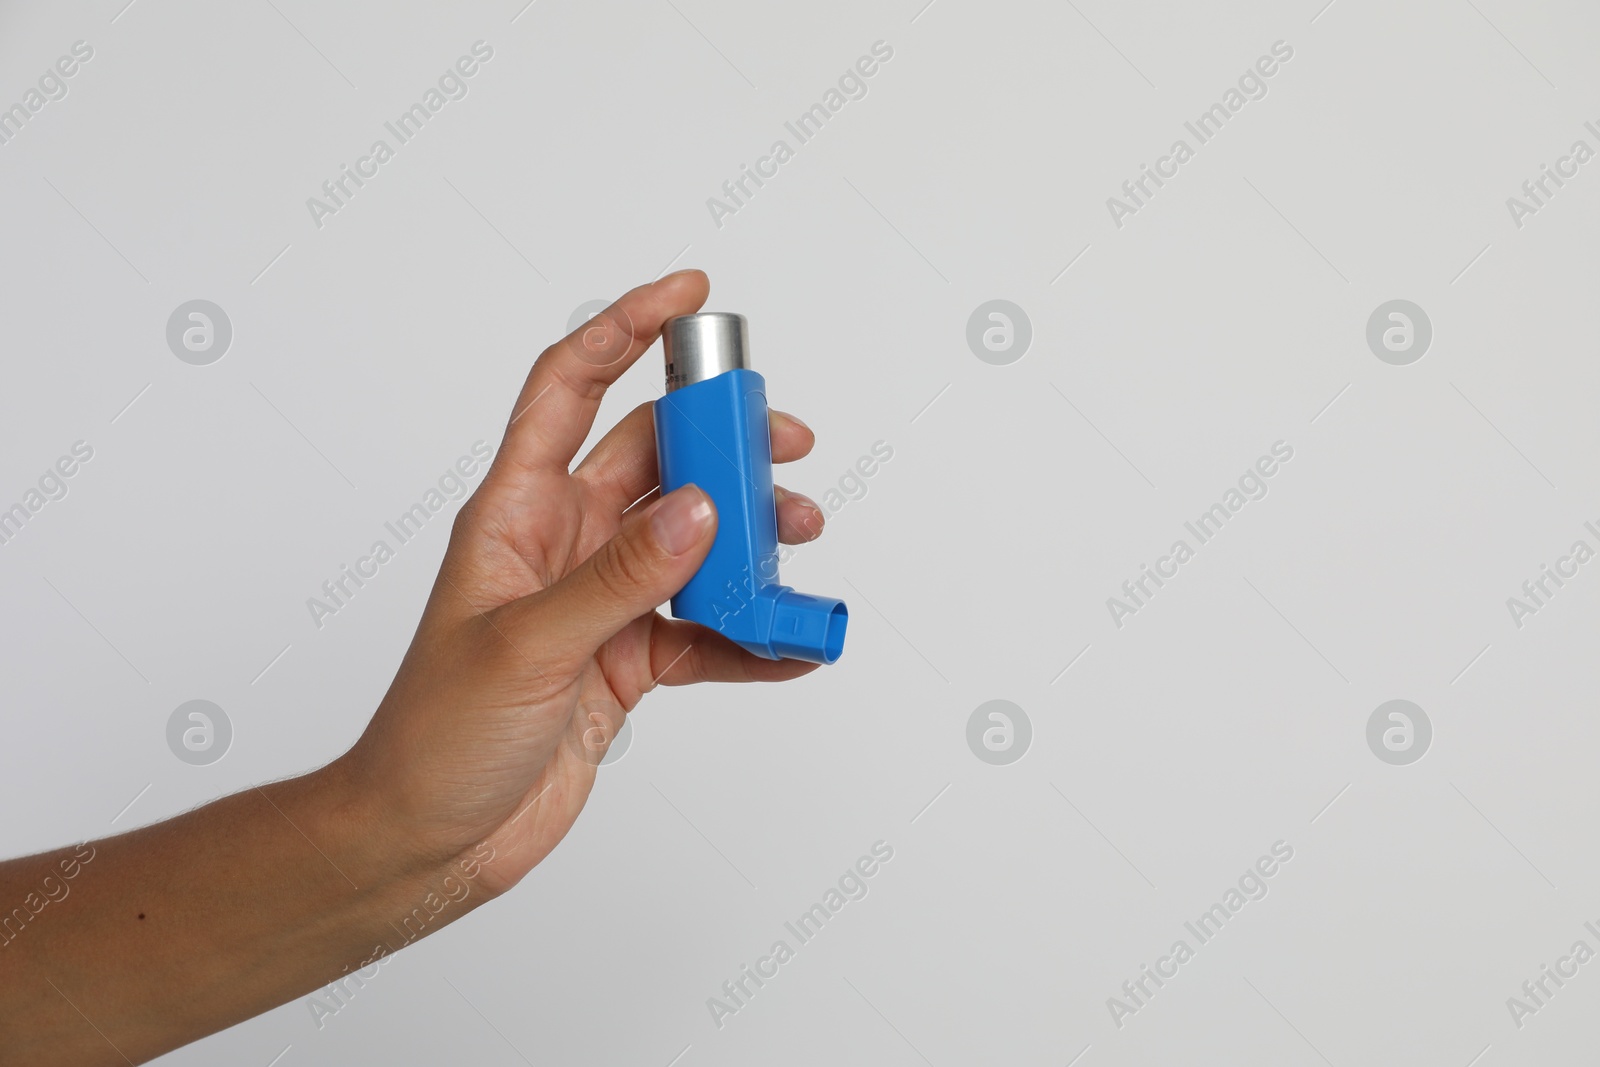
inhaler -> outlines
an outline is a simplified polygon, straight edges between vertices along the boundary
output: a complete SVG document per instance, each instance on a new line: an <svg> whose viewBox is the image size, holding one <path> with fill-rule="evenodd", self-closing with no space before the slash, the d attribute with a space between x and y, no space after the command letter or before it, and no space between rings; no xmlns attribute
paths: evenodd
<svg viewBox="0 0 1600 1067"><path fill-rule="evenodd" d="M665 394L653 407L661 490L663 495L692 482L708 495L717 509L718 525L713 546L697 573L671 600L671 615L707 626L760 657L832 664L842 653L848 616L844 601L800 593L779 582L777 528L768 409L763 376L748 367L748 328L744 316L728 313L700 313L668 319L662 333L666 370Z"/></svg>

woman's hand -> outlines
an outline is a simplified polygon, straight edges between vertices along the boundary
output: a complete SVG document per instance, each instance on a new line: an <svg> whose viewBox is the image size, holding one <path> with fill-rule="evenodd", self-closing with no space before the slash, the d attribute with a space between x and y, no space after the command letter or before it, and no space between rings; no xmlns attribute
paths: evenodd
<svg viewBox="0 0 1600 1067"><path fill-rule="evenodd" d="M704 274L687 270L631 291L586 327L542 353L518 399L499 455L457 520L441 571L400 671L366 732L346 755L320 770L242 791L163 821L81 847L0 862L0 901L21 903L0 932L0 1060L46 1066L139 1063L367 967L514 884L562 839L587 799L599 760L629 711L653 686L709 680L781 680L807 673L813 664L759 659L705 628L663 618L653 611L690 579L715 538L715 516L708 498L691 485L658 500L651 411L642 405L611 430L574 471L570 463L590 430L605 390L654 342L666 318L698 310L708 291ZM779 536L792 543L817 536L823 516L810 500L778 490ZM781 462L805 455L813 440L803 423L773 412L773 457Z"/></svg>
<svg viewBox="0 0 1600 1067"><path fill-rule="evenodd" d="M691 485L660 499L651 409L641 404L613 427L574 470L572 462L591 429L605 390L656 340L666 319L699 310L709 290L706 275L690 269L632 290L578 331L543 351L517 400L501 448L479 489L463 507L412 645L368 730L340 763L361 789L381 798L401 842L428 862L444 862L487 840L494 852L478 881L493 894L512 886L561 841L587 800L600 759L629 711L655 686L710 681L781 681L808 673L815 664L761 659L702 626L665 618L654 611L690 579L712 545L717 520L708 497ZM779 537L790 544L819 535L823 514L810 499L778 489ZM802 422L774 410L771 422L774 461L792 461L811 450L813 435Z"/></svg>

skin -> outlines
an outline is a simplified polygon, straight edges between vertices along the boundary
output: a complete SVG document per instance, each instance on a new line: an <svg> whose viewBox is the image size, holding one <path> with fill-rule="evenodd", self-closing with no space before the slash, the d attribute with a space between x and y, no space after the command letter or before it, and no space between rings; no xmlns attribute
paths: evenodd
<svg viewBox="0 0 1600 1067"><path fill-rule="evenodd" d="M650 406L634 408L573 468L606 389L655 341L666 318L699 310L710 288L705 274L690 269L632 290L580 330L544 351L528 376L493 464L456 519L447 552L409 650L368 727L348 753L319 770L238 793L183 815L120 836L0 864L0 908L21 907L27 918L0 910L0 1060L44 1066L140 1063L364 969L510 889L561 842L586 803L600 758L628 714L653 687L711 681L785 681L810 672L815 664L759 659L704 627L666 618L655 611L698 569L716 533L710 500L693 485L659 497ZM788 544L812 540L824 519L814 502L778 489L779 537ZM797 460L812 448L813 435L798 419L772 412L774 460Z"/></svg>

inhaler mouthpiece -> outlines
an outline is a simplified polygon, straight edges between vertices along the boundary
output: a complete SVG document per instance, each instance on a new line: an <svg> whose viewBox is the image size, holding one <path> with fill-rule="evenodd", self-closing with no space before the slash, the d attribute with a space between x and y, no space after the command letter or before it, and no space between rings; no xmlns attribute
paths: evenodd
<svg viewBox="0 0 1600 1067"><path fill-rule="evenodd" d="M670 602L673 617L695 621L723 634L751 652L768 659L790 658L831 665L842 652L849 611L843 601L799 593L778 581L778 548L769 423L764 378L748 367L748 328L744 316L728 313L705 313L675 317L663 326L667 394L653 405L662 494L693 482L711 498L718 512L718 530L711 550L697 573Z"/></svg>

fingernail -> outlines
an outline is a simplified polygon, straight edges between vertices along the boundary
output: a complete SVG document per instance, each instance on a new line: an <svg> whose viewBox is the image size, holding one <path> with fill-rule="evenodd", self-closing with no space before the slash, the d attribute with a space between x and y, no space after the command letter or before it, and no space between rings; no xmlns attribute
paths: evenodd
<svg viewBox="0 0 1600 1067"><path fill-rule="evenodd" d="M808 431L812 430L803 420L792 414L775 409L772 412Z"/></svg>
<svg viewBox="0 0 1600 1067"><path fill-rule="evenodd" d="M815 501L803 494L779 487L778 491L782 494L784 500L794 501L804 506L820 513L821 510Z"/></svg>
<svg viewBox="0 0 1600 1067"><path fill-rule="evenodd" d="M660 499L651 509L650 524L655 539L662 549L672 556L682 555L697 544L712 516L712 507L708 497L697 487L690 485L681 488Z"/></svg>

